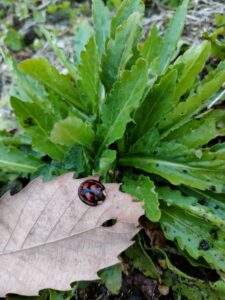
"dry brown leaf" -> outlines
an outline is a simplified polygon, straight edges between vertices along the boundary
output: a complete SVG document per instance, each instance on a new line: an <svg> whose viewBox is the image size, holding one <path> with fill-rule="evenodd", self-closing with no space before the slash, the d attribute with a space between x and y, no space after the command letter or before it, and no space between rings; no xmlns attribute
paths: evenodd
<svg viewBox="0 0 225 300"><path fill-rule="evenodd" d="M86 179L76 180L72 178L72 173L68 173L44 184L40 177L33 181L19 193L13 196L6 194L0 199L0 297L8 293L15 293L23 295L37 295L40 289L50 288L60 290L69 290L71 282L82 280L98 280L97 271L108 266L118 263L118 255L132 244L131 239L138 231L138 218L143 214L142 203L132 202L132 196L119 191L119 184L106 184L107 197L104 203L96 207L90 207L81 202L77 194L79 185ZM111 227L102 227L103 222L111 219L116 219L117 223Z"/></svg>

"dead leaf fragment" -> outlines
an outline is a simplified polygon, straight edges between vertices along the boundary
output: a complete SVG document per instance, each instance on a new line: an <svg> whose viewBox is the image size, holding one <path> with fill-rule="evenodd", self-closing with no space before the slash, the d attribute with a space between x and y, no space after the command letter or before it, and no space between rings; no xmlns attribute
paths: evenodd
<svg viewBox="0 0 225 300"><path fill-rule="evenodd" d="M71 173L67 173L47 183L43 183L40 177L33 181L17 194L11 197L8 192L0 200L0 296L4 297L7 293L14 293L24 295L37 295L40 289L50 288L60 290L69 290L71 282L82 280L98 280L97 271L119 262L118 255L132 244L131 239L138 231L138 218L144 213L140 202L132 202L132 196L119 191L119 184L106 184L107 197L104 203L96 207L90 207L81 202L77 194L79 185L86 179L74 180ZM111 227L102 227L103 223L111 219L117 219L116 224Z"/></svg>

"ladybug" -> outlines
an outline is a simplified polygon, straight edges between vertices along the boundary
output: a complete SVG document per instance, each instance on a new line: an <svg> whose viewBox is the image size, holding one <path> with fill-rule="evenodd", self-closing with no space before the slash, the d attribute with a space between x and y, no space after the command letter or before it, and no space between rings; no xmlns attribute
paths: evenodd
<svg viewBox="0 0 225 300"><path fill-rule="evenodd" d="M79 186L78 193L78 195L81 200L81 201L90 206L96 206L103 203L106 197L106 193L104 185L100 182L96 180L90 179L89 179L85 181Z"/></svg>

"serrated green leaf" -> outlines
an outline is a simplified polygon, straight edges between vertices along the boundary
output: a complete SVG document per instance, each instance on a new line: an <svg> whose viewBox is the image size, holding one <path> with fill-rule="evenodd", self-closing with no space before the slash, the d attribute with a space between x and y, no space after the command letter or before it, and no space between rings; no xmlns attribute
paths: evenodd
<svg viewBox="0 0 225 300"><path fill-rule="evenodd" d="M80 115L78 114L80 113L76 111L72 105L67 102L61 100L63 99L52 90L48 89L40 82L34 79L29 75L19 69L14 59L0 49L5 60L9 66L12 70L13 75L18 85L18 86L14 87L14 90L11 95L21 99L25 102L32 102L36 103L41 106L43 110L55 115L55 119L59 119L64 118L68 115L68 109L71 113Z"/></svg>
<svg viewBox="0 0 225 300"><path fill-rule="evenodd" d="M133 266L141 271L144 275L149 277L151 278L158 279L159 277L158 271L151 258L146 252L140 241L139 242L139 238L132 246L127 249L125 253L128 258L132 261Z"/></svg>
<svg viewBox="0 0 225 300"><path fill-rule="evenodd" d="M92 36L93 32L92 28L87 19L85 19L81 21L77 27L75 32L74 43L74 59L75 65L79 65L81 61L80 56L81 52L84 50L87 43L91 36Z"/></svg>
<svg viewBox="0 0 225 300"><path fill-rule="evenodd" d="M113 18L112 17L111 26L111 35L113 39L115 35L117 28L125 21L135 12L139 12L142 16L144 12L144 6L142 1L140 0L126 0L122 2L117 12Z"/></svg>
<svg viewBox="0 0 225 300"><path fill-rule="evenodd" d="M182 73L179 79L179 81L177 85L174 99L174 103L177 103L181 97L182 96L192 87L197 75L198 75L203 68L210 54L210 43L206 42L204 42L197 47L193 47L188 50L181 56L176 60L174 67L179 64L183 64L184 66Z"/></svg>
<svg viewBox="0 0 225 300"><path fill-rule="evenodd" d="M134 155L119 159L119 165L131 166L144 171L158 175L166 179L174 185L180 185L182 184L203 190L213 190L220 194L224 189L225 177L224 168L225 164L224 160L217 158L217 155L213 156L210 152L195 151L179 144L173 143L165 143L159 146L155 151L154 155Z"/></svg>
<svg viewBox="0 0 225 300"><path fill-rule="evenodd" d="M58 57L62 63L66 68L69 72L71 76L72 76L74 80L77 80L78 76L75 68L73 65L66 56L65 54L57 45L56 37L53 34L42 28L41 31L45 36L48 42Z"/></svg>
<svg viewBox="0 0 225 300"><path fill-rule="evenodd" d="M147 60L150 70L151 72L151 66L154 62L154 61L159 55L161 41L158 30L156 26L153 26L150 32L149 31L149 35L143 44L140 45L140 55Z"/></svg>
<svg viewBox="0 0 225 300"><path fill-rule="evenodd" d="M191 93L189 97L184 101L179 103L175 109L165 117L163 121L160 122L159 127L161 133L161 137L166 137L169 133L178 128L188 121L190 120L191 116L198 113L202 109L203 109L210 99L221 87L225 80L225 70L220 71L220 65L214 73L213 79L209 73L210 79L206 78L203 84L202 83L196 92Z"/></svg>
<svg viewBox="0 0 225 300"><path fill-rule="evenodd" d="M222 300L224 299L225 291L225 285L224 281L220 280L217 281L213 283L214 282L203 282L199 280L193 281L182 280L172 285L172 289L177 296L177 298L181 296L181 295L187 299L190 300L208 299L213 300Z"/></svg>
<svg viewBox="0 0 225 300"><path fill-rule="evenodd" d="M164 117L171 110L173 106L173 101L175 90L177 73L176 70L173 70L164 76L163 76L159 83L154 86L151 90L149 94L135 113L134 115L135 125L137 126L133 126L131 135L133 141L137 141L152 128L154 128Z"/></svg>
<svg viewBox="0 0 225 300"><path fill-rule="evenodd" d="M89 107L89 110L96 111L98 106L99 90L100 73L99 75L100 69L100 65L97 48L94 37L92 37L87 44L85 50L81 52L81 63L78 67L78 70L80 79L77 83L81 99L84 104L85 102L86 107Z"/></svg>
<svg viewBox="0 0 225 300"><path fill-rule="evenodd" d="M184 0L181 6L177 9L176 13L173 18L170 25L166 31L163 38L160 51L160 73L163 73L167 68L173 56L175 49L176 51L177 44L180 38L184 26L187 8L188 6L189 0Z"/></svg>
<svg viewBox="0 0 225 300"><path fill-rule="evenodd" d="M43 162L36 158L26 154L16 148L12 147L7 147L0 144L0 169L4 171L4 172L21 173L32 173L34 172L40 167L45 164Z"/></svg>
<svg viewBox="0 0 225 300"><path fill-rule="evenodd" d="M59 73L46 59L41 58L37 59L33 58L32 59L28 59L19 64L19 69L23 71L28 74L35 79L40 82L48 88L51 89L63 99L67 100L80 110L83 111L87 110L84 104L79 101L76 97L77 95L77 91L74 87L69 77Z"/></svg>
<svg viewBox="0 0 225 300"><path fill-rule="evenodd" d="M80 55L81 53L85 48L85 46L90 38L93 32L92 33L92 29L87 19L83 19L76 29L74 40L74 61L76 65L79 65L81 61Z"/></svg>
<svg viewBox="0 0 225 300"><path fill-rule="evenodd" d="M162 210L162 214L160 222L166 237L171 240L176 240L180 248L187 251L193 258L197 259L202 256L212 267L219 271L224 272L225 270L225 232L222 227L216 226L210 222L206 222L205 216L210 216L210 214L205 206L193 208L191 208L191 213L189 206L185 204L185 199L195 205L198 199L194 202L193 198L186 196L184 196L180 193L167 188L163 190L158 189L159 197L163 200L161 204ZM214 210L216 218L220 218L216 211ZM213 204L216 206L218 201ZM213 199L209 200L213 202ZM184 216L184 211L185 213L185 219Z"/></svg>
<svg viewBox="0 0 225 300"><path fill-rule="evenodd" d="M51 132L50 138L53 143L56 143L62 145L75 145L84 146L91 149L91 145L93 141L94 135L94 133L90 125L84 122L80 119L74 116L72 117L67 117L67 118L56 123L55 124Z"/></svg>
<svg viewBox="0 0 225 300"><path fill-rule="evenodd" d="M108 289L112 294L118 294L122 285L122 271L120 263L100 271L99 274L99 275L101 279Z"/></svg>
<svg viewBox="0 0 225 300"><path fill-rule="evenodd" d="M100 56L104 53L105 49L105 45L106 41L110 35L110 13L108 9L104 4L102 0L93 0L92 9L92 13L94 26L96 41L98 48L98 49Z"/></svg>
<svg viewBox="0 0 225 300"><path fill-rule="evenodd" d="M140 153L151 154L155 151L157 146L159 145L160 139L159 133L157 129L156 128L152 128L148 131L139 139L129 148L129 153Z"/></svg>
<svg viewBox="0 0 225 300"><path fill-rule="evenodd" d="M156 222L160 219L160 215L161 215L159 207L158 196L155 190L155 186L153 181L151 181L148 177L141 175L136 180L125 177L124 179L124 183L122 187L123 191L132 195L136 197L138 201L143 201L144 203L144 208L147 216L150 221Z"/></svg>
<svg viewBox="0 0 225 300"><path fill-rule="evenodd" d="M24 102L25 101L31 102L32 101L41 103L44 102L46 107L49 107L48 99L48 95L44 86L39 82L35 80L28 75L21 71L18 67L15 60L7 53L0 49L0 53L1 53L5 61L8 65L11 70L14 77L20 88L18 91L18 94L22 94Z"/></svg>
<svg viewBox="0 0 225 300"><path fill-rule="evenodd" d="M110 150L108 149L103 152L99 160L99 164L98 169L94 172L97 174L104 174L112 168L114 163L116 159L116 156L117 154L115 150Z"/></svg>
<svg viewBox="0 0 225 300"><path fill-rule="evenodd" d="M111 39L108 41L106 51L102 59L102 80L106 89L109 91L112 87L114 83L119 77L122 71L124 71L125 67L127 63L133 55L133 48L135 44L140 37L141 32L141 28L140 15L136 12L129 17L116 31L115 35L115 39Z"/></svg>
<svg viewBox="0 0 225 300"><path fill-rule="evenodd" d="M159 198L166 199L168 206L173 205L180 208L189 213L203 219L204 220L211 223L212 227L214 225L222 229L225 225L225 203L223 203L224 195L210 193L206 193L202 191L193 191L191 196L185 196L179 191L173 191L168 187L157 188L159 194ZM185 190L188 191L188 189Z"/></svg>
<svg viewBox="0 0 225 300"><path fill-rule="evenodd" d="M168 142L173 140L178 141L182 144L195 149L205 145L216 137L225 135L225 112L222 110L213 110L200 118L192 120L182 126L170 134L166 139Z"/></svg>
<svg viewBox="0 0 225 300"><path fill-rule="evenodd" d="M38 104L32 103L24 102L14 97L11 97L11 104L14 111L21 125L25 130L32 140L32 144L34 148L42 152L47 154L54 159L59 160L63 159L65 150L62 146L53 144L50 140L50 133L53 127L54 123L54 117L47 112L42 109Z"/></svg>
<svg viewBox="0 0 225 300"><path fill-rule="evenodd" d="M130 71L125 71L122 75L121 79L114 85L114 87L108 95L105 103L103 106L101 114L102 124L98 128L97 132L99 143L98 154L107 146L120 139L123 135L125 131L127 125L131 120L131 114L135 108L137 108L140 102L144 92L147 81L147 64L143 59L139 59Z"/></svg>

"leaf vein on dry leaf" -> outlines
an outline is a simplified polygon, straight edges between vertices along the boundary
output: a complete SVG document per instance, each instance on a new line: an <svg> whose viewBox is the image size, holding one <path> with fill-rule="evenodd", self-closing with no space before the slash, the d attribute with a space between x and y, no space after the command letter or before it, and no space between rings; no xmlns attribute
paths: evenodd
<svg viewBox="0 0 225 300"><path fill-rule="evenodd" d="M2 251L3 252L5 251L15 231L19 222L20 222L21 217L29 201L29 197L27 197L27 200L26 200L22 209L19 215L11 233L9 236L9 237Z"/></svg>
<svg viewBox="0 0 225 300"><path fill-rule="evenodd" d="M71 234L76 227L86 214L89 210L90 208L90 207L86 207L88 208L83 212L81 216L72 228L69 233L69 236Z"/></svg>
<svg viewBox="0 0 225 300"><path fill-rule="evenodd" d="M53 193L51 197L49 197L49 199L46 203L39 215L35 221L32 225L27 234L21 246L21 249L23 249L23 247L31 232L40 219L40 218L43 214L49 204L52 200L54 196L58 191L61 187L59 186Z"/></svg>
<svg viewBox="0 0 225 300"><path fill-rule="evenodd" d="M69 204L65 209L61 215L58 219L49 233L45 241L45 243L48 241L52 233L63 217L72 204L73 204L74 200L73 198L72 200Z"/></svg>

